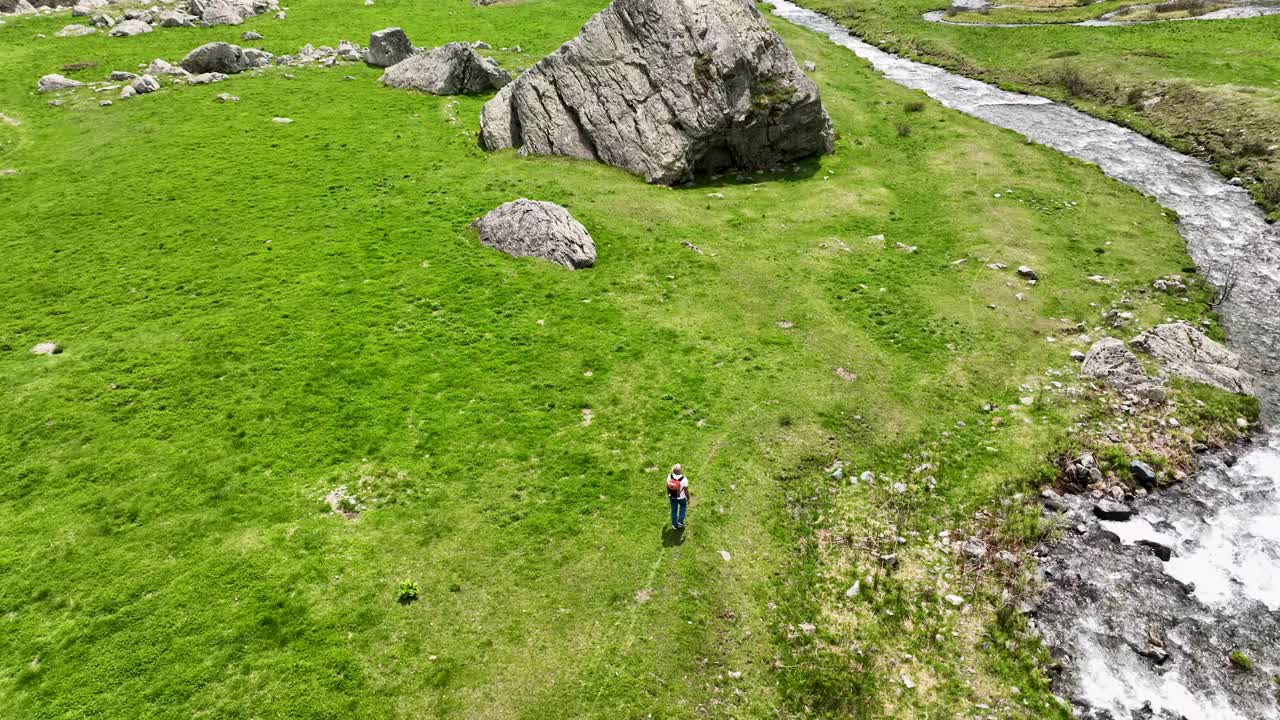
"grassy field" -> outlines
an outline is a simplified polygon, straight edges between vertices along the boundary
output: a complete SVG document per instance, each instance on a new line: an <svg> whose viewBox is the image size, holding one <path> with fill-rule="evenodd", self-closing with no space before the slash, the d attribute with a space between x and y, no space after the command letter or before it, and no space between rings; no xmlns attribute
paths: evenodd
<svg viewBox="0 0 1280 720"><path fill-rule="evenodd" d="M1074 328L1124 296L1141 322L1211 317L1202 291L1187 300L1137 291L1190 264L1171 220L1153 203L1086 166L945 109L878 77L851 54L781 22L777 27L800 60L810 60L839 135L836 154L758 177L669 190L595 163L481 152L475 141L482 98L438 98L385 89L366 66L276 71L205 87L175 87L103 108L84 87L53 108L34 81L73 62L97 65L68 75L88 81L256 28L276 54L401 24L419 46L474 39L526 51L491 53L506 67L524 67L571 36L602 2L547 0L477 10L466 2L297 0L284 22L258 18L239 28L162 30L133 38L52 38L67 17L14 20L0 28L0 111L19 124L0 124L0 231L0 614L0 707L13 718L410 718L958 717L985 702L1015 717L1054 717L1035 644L1022 636L998 590L1017 575L967 567L931 549L941 528L1017 544L1039 531L1010 495L1034 490L1092 401L1051 388L1052 377L1071 385ZM504 256L480 246L466 224L497 204L522 196L564 203L597 239L599 265L583 272ZM667 531L661 472L679 460L694 481L688 531ZM366 509L353 521L329 512L321 498L341 484L357 492ZM867 538L887 539L902 560L894 573L867 563ZM824 469L837 457L876 483L832 481ZM406 578L421 588L416 602L398 604L395 587ZM941 600L945 586L965 591L964 609ZM1032 288L1012 272L1024 263L1042 279ZM36 357L30 347L56 340L63 353Z"/></svg>
<svg viewBox="0 0 1280 720"><path fill-rule="evenodd" d="M1015 28L961 27L921 20L922 13L947 7L937 0L805 0L802 4L840 21L866 40L884 48L1009 88L1054 97L1105 119L1125 124L1180 150L1205 158L1227 177L1239 177L1274 218L1280 216L1280 59L1273 50L1280 38L1280 16L1236 20L1171 22L1123 27L1084 27L1061 25ZM994 9L986 14L959 12L950 20L992 22L1076 22L1122 6L1105 3L1051 10Z"/></svg>

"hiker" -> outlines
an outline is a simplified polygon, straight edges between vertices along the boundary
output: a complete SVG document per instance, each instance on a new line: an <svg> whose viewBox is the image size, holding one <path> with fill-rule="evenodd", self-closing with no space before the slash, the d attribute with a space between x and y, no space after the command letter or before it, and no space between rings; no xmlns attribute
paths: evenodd
<svg viewBox="0 0 1280 720"><path fill-rule="evenodd" d="M683 529L689 498L688 488L689 484L688 478L684 476L681 464L674 464L666 482L671 512L671 524L674 529Z"/></svg>

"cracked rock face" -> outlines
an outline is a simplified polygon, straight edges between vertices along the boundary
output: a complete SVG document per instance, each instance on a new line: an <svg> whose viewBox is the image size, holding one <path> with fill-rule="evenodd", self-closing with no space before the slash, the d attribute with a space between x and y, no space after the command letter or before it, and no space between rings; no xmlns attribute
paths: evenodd
<svg viewBox="0 0 1280 720"><path fill-rule="evenodd" d="M417 90L437 95L449 95L479 93L501 88L511 82L510 75L499 67L494 60L480 56L469 44L454 42L434 49L426 53L412 56L386 69L381 79L384 84L391 87Z"/></svg>
<svg viewBox="0 0 1280 720"><path fill-rule="evenodd" d="M592 267L597 257L594 242L585 228L562 207L553 203L522 198L499 206L471 224L477 232L481 243L516 257L540 257L573 269Z"/></svg>
<svg viewBox="0 0 1280 720"><path fill-rule="evenodd" d="M1211 385L1230 392L1245 394L1253 394L1253 379L1242 367L1241 358L1219 343L1209 338L1198 329L1184 323L1170 323L1157 326L1133 339L1132 346L1162 361L1170 373L1195 381Z"/></svg>
<svg viewBox="0 0 1280 720"><path fill-rule="evenodd" d="M413 55L414 49L411 43L402 29L398 27L393 27L371 33L368 47L365 53L365 62L372 66L387 68L403 61Z"/></svg>
<svg viewBox="0 0 1280 720"><path fill-rule="evenodd" d="M1081 370L1083 376L1100 379L1120 391L1133 391L1147 384L1149 379L1135 355L1127 349L1121 340L1114 338L1103 338L1092 345L1084 360Z"/></svg>
<svg viewBox="0 0 1280 720"><path fill-rule="evenodd" d="M491 151L514 145L524 154L553 154L597 160L643 175L648 181L667 184L688 181L698 172L765 169L834 148L832 127L815 85L804 74L789 51L748 0L618 0L588 21L579 35L526 71L483 109L482 144Z"/></svg>

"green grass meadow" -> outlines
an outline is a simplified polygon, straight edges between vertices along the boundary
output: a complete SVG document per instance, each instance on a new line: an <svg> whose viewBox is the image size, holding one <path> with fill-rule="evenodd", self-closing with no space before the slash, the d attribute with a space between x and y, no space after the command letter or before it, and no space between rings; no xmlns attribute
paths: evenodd
<svg viewBox="0 0 1280 720"><path fill-rule="evenodd" d="M473 39L526 51L489 53L508 68L527 66L571 37L602 1L542 0L478 9L465 2L296 0L283 22L262 17L235 28L161 30L133 38L52 38L68 17L15 19L0 27L0 111L21 123L1 125L0 219L0 715L16 718L422 718L955 717L1024 688L1009 717L1054 717L1034 657L985 640L996 608L985 604L940 645L884 616L848 626L828 620L856 568L816 565L808 545L820 526L883 520L879 490L828 481L821 468L838 456L852 468L902 475L927 445L940 457L936 489L897 509L901 530L964 526L975 510L1034 487L1079 407L1047 399L996 427L983 418L982 403L1014 404L1050 368L1070 368L1071 327L1131 290L1190 264L1172 221L1152 202L1087 166L956 113L879 78L859 59L813 34L773 22L799 60L809 59L838 133L836 154L748 180L720 178L673 190L591 162L482 152L475 141L483 97L440 98L387 89L365 65L263 72L204 87L177 86L102 108L87 87L51 108L34 82L70 62L98 64L68 76L89 81L256 28L277 55L400 24L418 46ZM579 272L482 248L466 225L492 207L520 196L563 203L591 232L600 251L597 267ZM790 628L809 619L825 646L898 640L937 654L936 683L906 692L883 662L846 681L829 661L810 662ZM662 476L671 463L684 462L695 496L684 536L668 532ZM1140 295L1133 309L1144 320L1209 317L1206 303ZM339 484L358 490L367 507L354 521L331 513L322 498ZM819 518L791 512L799 495L823 498ZM417 602L395 602L401 579L419 584ZM1043 280L1030 288L1011 269L1031 264ZM46 340L65 348L53 357L28 352ZM877 608L908 602L869 591Z"/></svg>

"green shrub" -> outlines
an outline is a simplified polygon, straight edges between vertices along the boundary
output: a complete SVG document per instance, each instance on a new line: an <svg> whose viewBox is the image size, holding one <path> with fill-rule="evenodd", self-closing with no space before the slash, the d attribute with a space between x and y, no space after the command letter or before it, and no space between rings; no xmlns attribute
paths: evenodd
<svg viewBox="0 0 1280 720"><path fill-rule="evenodd" d="M922 101L912 101L905 104L904 108L905 112L912 113L922 112L925 108L925 103Z"/></svg>
<svg viewBox="0 0 1280 720"><path fill-rule="evenodd" d="M410 580L406 579L400 582L397 588L397 593L396 597L398 602L405 605L409 604L416 600L419 594L419 589L416 583Z"/></svg>
<svg viewBox="0 0 1280 720"><path fill-rule="evenodd" d="M912 129L910 125L905 123L899 123L896 128L898 137L908 137L912 134Z"/></svg>
<svg viewBox="0 0 1280 720"><path fill-rule="evenodd" d="M1234 650L1230 656L1230 662L1236 667L1242 670L1248 671L1252 669L1253 665L1251 660L1244 653L1239 650Z"/></svg>

